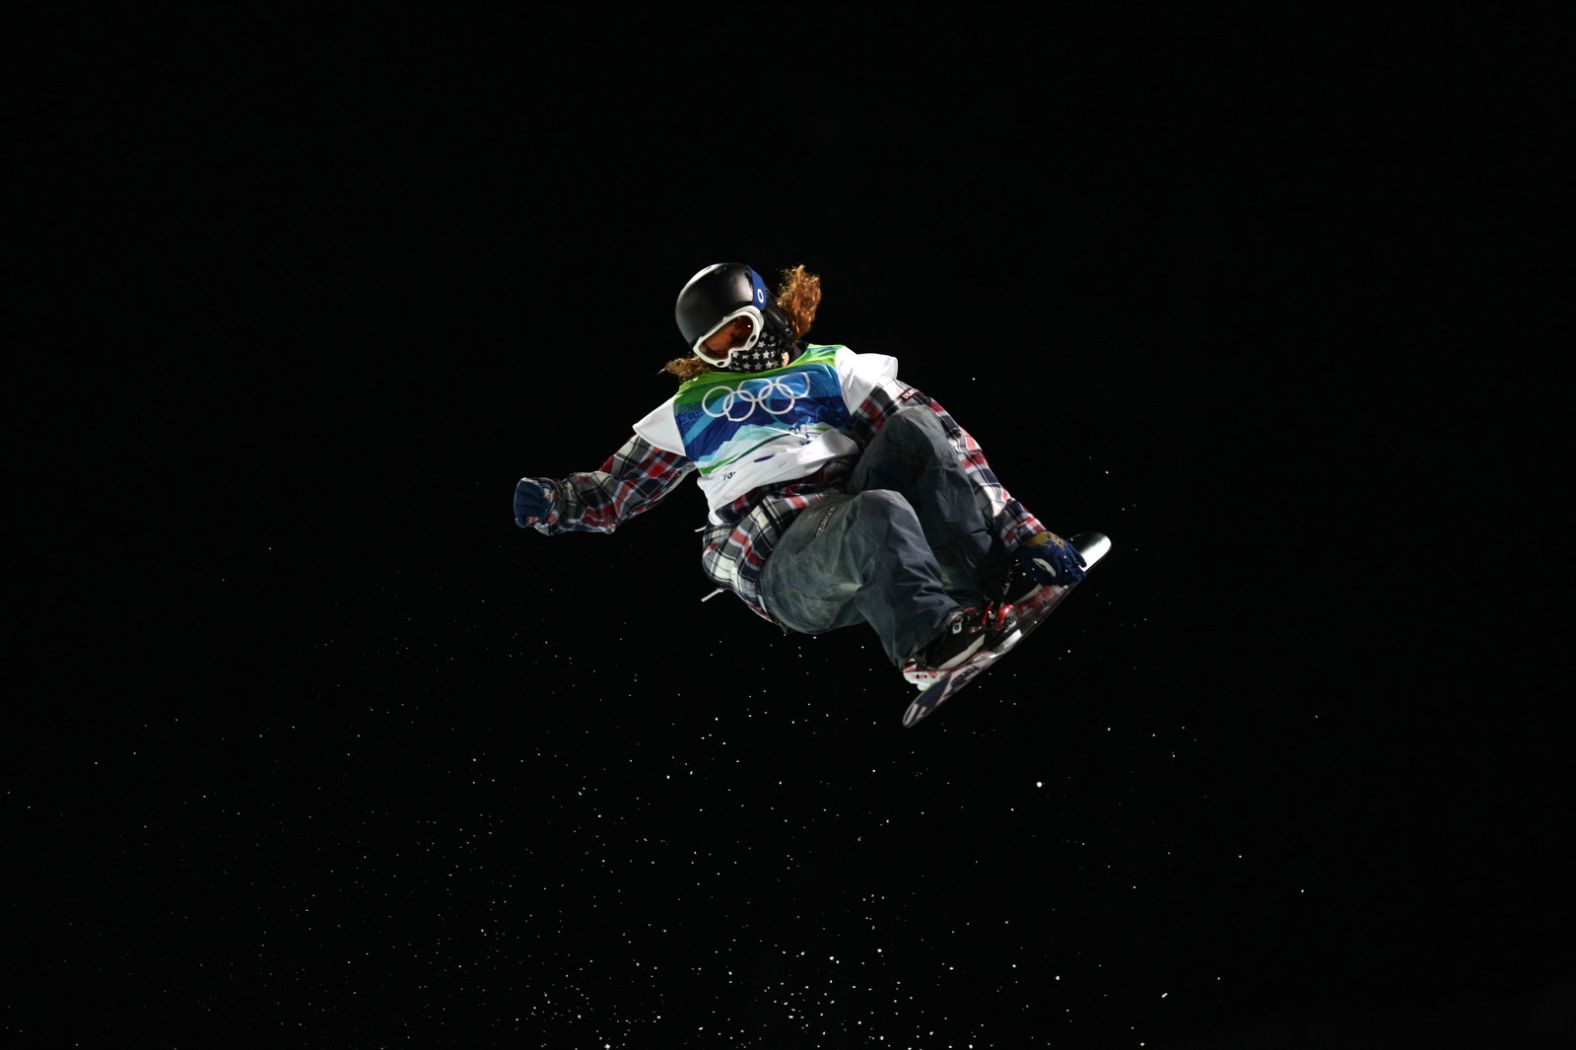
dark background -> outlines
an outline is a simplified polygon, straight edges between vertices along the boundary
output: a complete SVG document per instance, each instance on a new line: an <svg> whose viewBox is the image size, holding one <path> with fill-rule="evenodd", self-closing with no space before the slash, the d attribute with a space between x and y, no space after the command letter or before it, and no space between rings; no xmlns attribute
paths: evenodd
<svg viewBox="0 0 1576 1050"><path fill-rule="evenodd" d="M24 39L44 57L17 146L20 316L37 324L9 371L15 533L8 636L5 1034L10 1045L725 1047L1439 1046L1571 1031L1576 971L1558 906L1567 895L1569 709L1553 699L1569 663L1559 586L1569 541L1543 539L1558 414L1530 253L1553 195L1533 177L1563 116L1539 21L1327 19L1286 10L1198 20L1013 24L983 14L751 19L694 9L640 17L540 11L527 18L196 13L118 24L85 17ZM672 297L694 271L723 259L820 272L826 297L812 338L888 355L975 434L1007 487L1057 532L1105 531L1115 550L1033 641L919 729L898 726L909 693L863 630L788 638L724 595L702 606L693 484L616 535L545 538L512 525L514 479L594 469L671 390Z"/></svg>

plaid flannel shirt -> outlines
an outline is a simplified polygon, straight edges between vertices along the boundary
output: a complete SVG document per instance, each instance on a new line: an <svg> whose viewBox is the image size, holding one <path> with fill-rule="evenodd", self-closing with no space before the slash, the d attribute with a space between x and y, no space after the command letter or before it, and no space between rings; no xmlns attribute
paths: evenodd
<svg viewBox="0 0 1576 1050"><path fill-rule="evenodd" d="M776 623L761 603L759 577L772 548L799 513L842 488L842 481L851 472L856 456L832 461L811 477L755 489L715 512L703 531L702 571L717 587L731 590L762 618ZM654 507L696 468L686 457L658 449L636 434L595 471L572 474L562 479L531 479L554 488L555 498L546 519L533 527L546 536L570 531L611 532L624 522ZM978 443L932 398L898 379L883 380L852 414L854 440L863 449L891 415L901 409L922 404L937 413L965 472L990 503L999 538L1010 550L1044 528L1038 520L1005 490L991 469Z"/></svg>

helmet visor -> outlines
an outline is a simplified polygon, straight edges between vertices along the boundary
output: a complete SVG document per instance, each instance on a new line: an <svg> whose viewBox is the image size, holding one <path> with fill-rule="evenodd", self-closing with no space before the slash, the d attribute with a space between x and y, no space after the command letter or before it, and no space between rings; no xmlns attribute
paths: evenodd
<svg viewBox="0 0 1576 1050"><path fill-rule="evenodd" d="M717 367L726 367L734 350L748 350L754 346L764 329L764 319L759 310L752 306L745 306L727 315L715 326L695 341L692 348L695 354L707 363ZM708 343L715 343L716 349L708 348Z"/></svg>

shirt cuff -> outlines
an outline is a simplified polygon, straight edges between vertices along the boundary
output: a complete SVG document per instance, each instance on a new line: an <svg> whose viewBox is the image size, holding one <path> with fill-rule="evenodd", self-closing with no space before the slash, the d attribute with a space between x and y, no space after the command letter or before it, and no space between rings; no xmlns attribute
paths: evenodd
<svg viewBox="0 0 1576 1050"><path fill-rule="evenodd" d="M1024 541L1045 530L1043 524L1018 501L1014 499L1008 502L998 517L999 536L1009 551L1016 551Z"/></svg>

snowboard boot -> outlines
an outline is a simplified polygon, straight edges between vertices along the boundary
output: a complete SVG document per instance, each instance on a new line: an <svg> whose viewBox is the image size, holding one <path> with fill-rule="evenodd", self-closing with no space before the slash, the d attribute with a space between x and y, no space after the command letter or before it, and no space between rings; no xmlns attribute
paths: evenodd
<svg viewBox="0 0 1576 1050"><path fill-rule="evenodd" d="M902 672L905 679L921 690L928 688L947 672L961 665L982 649L995 647L1017 628L1017 616L1011 603L992 602L983 609L971 606L963 606L951 614L939 634L904 665Z"/></svg>

